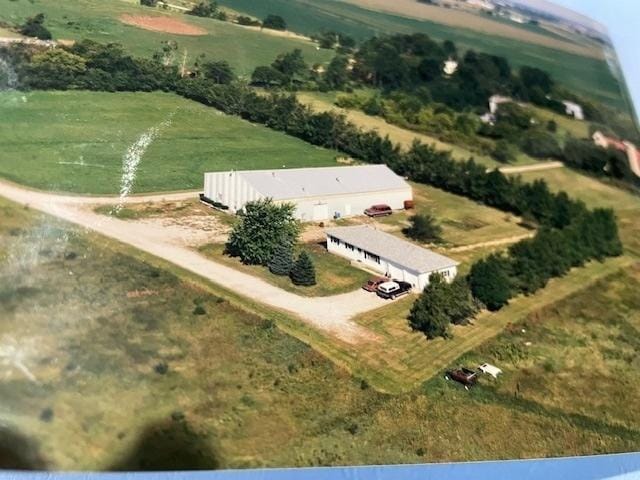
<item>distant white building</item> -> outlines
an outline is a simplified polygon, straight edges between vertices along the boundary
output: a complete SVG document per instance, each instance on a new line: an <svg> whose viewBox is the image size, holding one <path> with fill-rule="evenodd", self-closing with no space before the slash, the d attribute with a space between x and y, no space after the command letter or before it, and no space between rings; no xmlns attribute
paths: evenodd
<svg viewBox="0 0 640 480"><path fill-rule="evenodd" d="M493 11L497 8L496 7L493 3L487 0L467 0L466 3L470 6L483 10L488 11Z"/></svg>
<svg viewBox="0 0 640 480"><path fill-rule="evenodd" d="M227 206L232 214L243 208L248 202L268 198L280 203L288 202L296 205L296 218L305 221L321 221L333 218L362 215L365 209L377 204L385 204L395 210L403 209L406 201L413 199L411 186L401 177L396 174L385 165L365 165L359 166L266 170L234 171L204 173L204 195L206 199Z"/></svg>
<svg viewBox="0 0 640 480"><path fill-rule="evenodd" d="M390 278L407 282L411 284L415 292L420 292L429 284L430 276L434 273L441 273L448 282L452 282L456 276L459 262L406 241L388 233L380 231L368 226L361 226L342 227L327 229L327 248L329 252L344 257L365 267Z"/></svg>
<svg viewBox="0 0 640 480"><path fill-rule="evenodd" d="M494 115L497 113L498 109L501 104L509 103L513 103L513 98L500 95L493 95L489 100L489 109L491 114Z"/></svg>
<svg viewBox="0 0 640 480"><path fill-rule="evenodd" d="M446 61L445 61L443 70L445 74L445 75L450 76L456 73L457 70L459 65L458 62L450 58Z"/></svg>
<svg viewBox="0 0 640 480"><path fill-rule="evenodd" d="M565 110L566 114L573 117L577 120L583 121L585 119L584 112L582 106L576 103L569 101L562 101L563 105L565 106Z"/></svg>
<svg viewBox="0 0 640 480"><path fill-rule="evenodd" d="M605 135L601 131L596 131L593 135L593 140L596 145L606 149L611 148L619 151L625 154L628 160L630 169L636 176L640 177L640 152L634 144L628 141L619 140Z"/></svg>

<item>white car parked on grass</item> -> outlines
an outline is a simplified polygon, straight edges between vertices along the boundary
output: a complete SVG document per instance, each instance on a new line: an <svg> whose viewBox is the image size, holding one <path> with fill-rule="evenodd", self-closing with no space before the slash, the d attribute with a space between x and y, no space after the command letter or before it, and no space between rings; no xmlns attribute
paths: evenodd
<svg viewBox="0 0 640 480"><path fill-rule="evenodd" d="M493 378L497 378L498 376L499 375L503 373L502 370L495 366L487 363L481 364L478 368L482 373L487 374L493 377Z"/></svg>

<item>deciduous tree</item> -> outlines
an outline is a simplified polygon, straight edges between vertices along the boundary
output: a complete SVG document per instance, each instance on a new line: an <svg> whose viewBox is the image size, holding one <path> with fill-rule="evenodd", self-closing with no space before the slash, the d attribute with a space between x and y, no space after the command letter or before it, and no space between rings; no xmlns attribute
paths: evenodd
<svg viewBox="0 0 640 480"><path fill-rule="evenodd" d="M295 205L289 204L275 204L270 198L247 203L239 216L238 220L233 229L226 247L226 251L229 255L239 257L243 263L250 264L267 265L272 258L277 247L284 242L294 245L297 241L300 230L299 222L294 218Z"/></svg>

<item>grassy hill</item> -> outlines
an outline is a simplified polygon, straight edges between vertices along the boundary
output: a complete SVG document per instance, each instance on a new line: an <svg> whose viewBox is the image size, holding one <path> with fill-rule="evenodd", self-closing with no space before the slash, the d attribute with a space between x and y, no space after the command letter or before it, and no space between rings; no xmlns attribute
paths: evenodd
<svg viewBox="0 0 640 480"><path fill-rule="evenodd" d="M0 117L0 176L37 188L81 193L114 194L120 190L123 157L133 143L152 128L158 128L157 136L144 154L139 166L134 193L202 188L203 172L216 170L322 166L335 165L336 152L315 147L295 138L224 114L214 109L166 93L108 93L76 91L72 92L0 92L0 108L4 114Z"/></svg>
<svg viewBox="0 0 640 480"><path fill-rule="evenodd" d="M220 4L261 17L269 13L276 13L283 16L292 30L307 34L329 29L347 33L360 40L381 34L423 32L439 40L451 39L462 49L474 49L505 57L516 67L527 65L539 67L551 73L555 79L571 89L614 106L629 110L629 106L618 82L604 60L574 54L543 46L463 28L458 28L424 20L419 20L365 9L337 0L326 0L322 2L314 2L307 0L262 0L258 2L251 0L222 0Z"/></svg>
<svg viewBox="0 0 640 480"><path fill-rule="evenodd" d="M0 380L2 431L28 437L28 442L4 446L5 437L0 434L0 447L39 449L51 470L98 470L140 467L229 468L411 463L537 457L633 451L640 445L640 420L628 411L639 394L638 353L639 303L640 273L619 271L590 287L575 281L573 296L530 314L493 341L469 335L469 342L484 343L460 360L469 365L485 360L498 364L506 373L496 382L484 377L479 387L469 392L442 379L439 367L425 366L438 374L428 382L398 395L382 394L273 325L278 313L255 310L250 300L240 298L117 244L0 199L0 259L12 259L0 264L0 319L7 335L0 336L0 347L15 348L23 365L39 382L34 384L20 369L7 365ZM428 363L428 357L418 355L426 341L417 333L408 363L384 363L395 353L377 344L368 346L380 375L392 368L405 369ZM435 342L435 346L455 365L459 343ZM407 329L400 319L387 325L392 329ZM204 315L194 315L196 305L204 309ZM388 321L370 317L373 324Z"/></svg>
<svg viewBox="0 0 640 480"><path fill-rule="evenodd" d="M325 50L317 50L311 42L297 39L274 36L216 20L184 15L141 6L136 2L117 0L102 1L96 0L52 1L48 0L0 0L0 22L16 25L23 23L25 19L38 13L45 13L46 25L56 39L78 40L88 38L104 43L119 42L135 55L148 56L160 49L162 41L172 40L178 42L180 62L185 49L188 53L188 65L192 64L201 53L209 59L226 59L240 75L249 75L257 65L270 64L278 54L297 48L301 48L307 61L312 63L329 61L332 52ZM184 21L206 31L206 35L198 36L177 35L151 31L122 23L118 17L126 14L166 16Z"/></svg>

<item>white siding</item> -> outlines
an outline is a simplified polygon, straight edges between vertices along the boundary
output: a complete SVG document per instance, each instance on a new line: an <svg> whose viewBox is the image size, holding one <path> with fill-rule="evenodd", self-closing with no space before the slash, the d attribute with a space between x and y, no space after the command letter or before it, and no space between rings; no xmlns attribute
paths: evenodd
<svg viewBox="0 0 640 480"><path fill-rule="evenodd" d="M277 200L281 203L287 202L296 204L296 218L305 221L321 221L330 219L337 215L344 217L364 214L364 210L375 204L386 204L396 211L404 208L404 202L413 198L411 186L402 189L355 194L333 195ZM208 199L227 205L231 213L235 213L247 203L265 197L258 192L236 172L214 172L205 174L204 181L204 194Z"/></svg>
<svg viewBox="0 0 640 480"><path fill-rule="evenodd" d="M367 268L393 279L405 281L413 285L416 292L421 292L429 283L429 278L432 273L442 273L448 282L452 282L455 278L457 274L457 267L453 266L448 268L420 274L388 260L383 257L379 257L377 262L375 256L369 254L355 245L351 246L339 240L329 237L327 240L327 248L329 252L346 258L350 260L361 264Z"/></svg>

